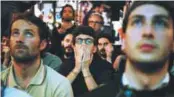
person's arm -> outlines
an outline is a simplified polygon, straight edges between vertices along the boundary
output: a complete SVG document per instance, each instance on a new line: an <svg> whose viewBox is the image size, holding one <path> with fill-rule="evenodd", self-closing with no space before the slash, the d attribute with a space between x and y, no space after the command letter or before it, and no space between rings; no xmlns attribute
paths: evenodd
<svg viewBox="0 0 174 97"><path fill-rule="evenodd" d="M93 76L90 71L89 68L87 69L83 69L82 71L85 82L87 87L89 91L91 91L97 88L98 86L96 82L93 77Z"/></svg>
<svg viewBox="0 0 174 97"><path fill-rule="evenodd" d="M67 76L67 77L71 84L72 82L73 84L73 82L76 78L80 72L80 68L75 67Z"/></svg>
<svg viewBox="0 0 174 97"><path fill-rule="evenodd" d="M84 56L82 60L82 73L87 87L89 91L91 91L97 88L98 86L93 76L90 71L89 66L91 65L93 58L93 54L91 57L89 52L85 52L83 56Z"/></svg>

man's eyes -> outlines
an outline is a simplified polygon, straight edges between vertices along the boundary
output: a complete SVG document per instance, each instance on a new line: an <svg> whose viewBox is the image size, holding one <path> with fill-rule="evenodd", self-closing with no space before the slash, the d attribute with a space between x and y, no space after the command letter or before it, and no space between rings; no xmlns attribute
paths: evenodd
<svg viewBox="0 0 174 97"><path fill-rule="evenodd" d="M25 34L26 37L32 37L33 35L33 33L29 31L26 31Z"/></svg>
<svg viewBox="0 0 174 97"><path fill-rule="evenodd" d="M168 27L170 25L167 23L168 22L162 19L157 19L153 21L155 22L153 23L155 27Z"/></svg>
<svg viewBox="0 0 174 97"><path fill-rule="evenodd" d="M91 44L93 41L90 39L86 40L87 45L88 44Z"/></svg>
<svg viewBox="0 0 174 97"><path fill-rule="evenodd" d="M32 33L33 32L28 31L27 30L24 34L25 37L31 37L35 35ZM12 32L12 36L17 37L21 34L17 31L13 31L15 32Z"/></svg>
<svg viewBox="0 0 174 97"><path fill-rule="evenodd" d="M131 25L138 26L142 26L143 20L139 18L135 18L137 19L133 19L131 23Z"/></svg>

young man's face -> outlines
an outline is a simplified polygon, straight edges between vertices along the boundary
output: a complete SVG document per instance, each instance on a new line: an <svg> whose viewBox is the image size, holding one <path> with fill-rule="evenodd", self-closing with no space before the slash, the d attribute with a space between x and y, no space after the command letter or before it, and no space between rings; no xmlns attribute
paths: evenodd
<svg viewBox="0 0 174 97"><path fill-rule="evenodd" d="M15 60L18 61L22 62L27 61L28 61L35 58L40 55L40 51L44 49L45 47L41 41L39 36L39 32L38 32L39 30L37 26L30 22L20 19L16 21L12 24L11 30L10 43L10 45L11 53Z"/></svg>
<svg viewBox="0 0 174 97"><path fill-rule="evenodd" d="M70 54L73 53L73 35L71 34L67 34L64 38L62 42L62 46L64 50L65 55L66 54Z"/></svg>
<svg viewBox="0 0 174 97"><path fill-rule="evenodd" d="M81 51L79 50L90 52L88 53L93 54L95 46L94 45L94 38L88 35L82 34L78 35L75 39L75 48L74 46L75 51L78 51L76 52Z"/></svg>
<svg viewBox="0 0 174 97"><path fill-rule="evenodd" d="M70 21L74 20L73 19L73 9L72 11L71 7L68 7L64 8L62 16L63 20Z"/></svg>
<svg viewBox="0 0 174 97"><path fill-rule="evenodd" d="M89 17L88 22L88 26L92 27L94 30L95 31L97 32L101 30L102 24L102 19L97 15L93 15Z"/></svg>
<svg viewBox="0 0 174 97"><path fill-rule="evenodd" d="M106 58L106 49L108 48L105 48L109 45L113 45L111 43L107 38L103 37L101 38L99 38L98 41L97 50L98 48L98 53L101 57Z"/></svg>
<svg viewBox="0 0 174 97"><path fill-rule="evenodd" d="M170 18L168 13L167 10L162 7L155 5L150 4L146 4L138 7L132 11L128 19L127 30L126 29L125 46L126 53L127 55L129 60L136 62L145 63L162 62L166 62L167 59L172 50L173 40L173 29L172 19Z"/></svg>

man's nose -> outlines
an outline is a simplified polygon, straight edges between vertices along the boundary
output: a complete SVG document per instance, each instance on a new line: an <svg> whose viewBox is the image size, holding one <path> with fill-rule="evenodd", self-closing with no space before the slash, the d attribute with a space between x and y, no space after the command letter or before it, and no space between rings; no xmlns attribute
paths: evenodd
<svg viewBox="0 0 174 97"><path fill-rule="evenodd" d="M17 38L16 42L23 42L24 40L24 36L20 34Z"/></svg>
<svg viewBox="0 0 174 97"><path fill-rule="evenodd" d="M148 24L146 25L145 26L143 30L142 35L142 36L148 38L154 38L154 29L152 25Z"/></svg>

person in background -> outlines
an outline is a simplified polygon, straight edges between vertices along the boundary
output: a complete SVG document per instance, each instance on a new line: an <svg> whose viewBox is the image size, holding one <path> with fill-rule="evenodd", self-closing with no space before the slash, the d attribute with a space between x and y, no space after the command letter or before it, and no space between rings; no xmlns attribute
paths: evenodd
<svg viewBox="0 0 174 97"><path fill-rule="evenodd" d="M73 29L77 26L73 23L75 16L75 12L72 6L68 4L66 4L62 9L60 13L60 14L62 21L58 26L53 29L51 37L51 46L50 51L51 53L56 55L60 57L63 55L60 49L61 47L61 42L64 38L67 33L72 33Z"/></svg>
<svg viewBox="0 0 174 97"><path fill-rule="evenodd" d="M1 70L4 70L9 67L9 64L11 60L10 55L9 41L8 36L4 35L2 36L1 45L1 61L2 65L1 66Z"/></svg>
<svg viewBox="0 0 174 97"><path fill-rule="evenodd" d="M17 13L15 14L12 22L10 28L10 38L9 42L10 46L10 51L12 59L12 65L7 69L1 72L1 79L4 83L5 86L10 87L14 87L25 91L34 97L73 97L72 87L67 79L49 67L43 64L43 61L41 57L47 47L49 29L43 21L32 14L32 13L27 12L25 13Z"/></svg>
<svg viewBox="0 0 174 97"><path fill-rule="evenodd" d="M95 38L94 31L91 27L85 26L80 26L76 28L73 33L73 41L74 53L75 57L74 60L64 61L62 65L61 66L59 73L60 73L68 78L72 85L72 86L74 93L75 96L79 96L84 94L84 93L93 91L101 85L104 84L106 84L110 77L110 73L111 73L114 71L111 64L110 63L106 61L101 59L97 59L95 53L97 49L96 48L96 44L94 38ZM105 73L106 72L108 73ZM105 74L107 75L104 75Z"/></svg>
<svg viewBox="0 0 174 97"><path fill-rule="evenodd" d="M61 43L62 47L63 56L62 54L61 58L63 62L65 60L68 59L66 60L70 59L74 59L74 55L73 42L73 34L72 33L68 33L68 35L67 33Z"/></svg>
<svg viewBox="0 0 174 97"><path fill-rule="evenodd" d="M100 57L105 60L111 63L112 64L114 60L117 56L117 54L115 50L116 50L113 45L114 40L110 35L103 33L102 33L98 35L96 39L97 48L97 52L99 56Z"/></svg>

